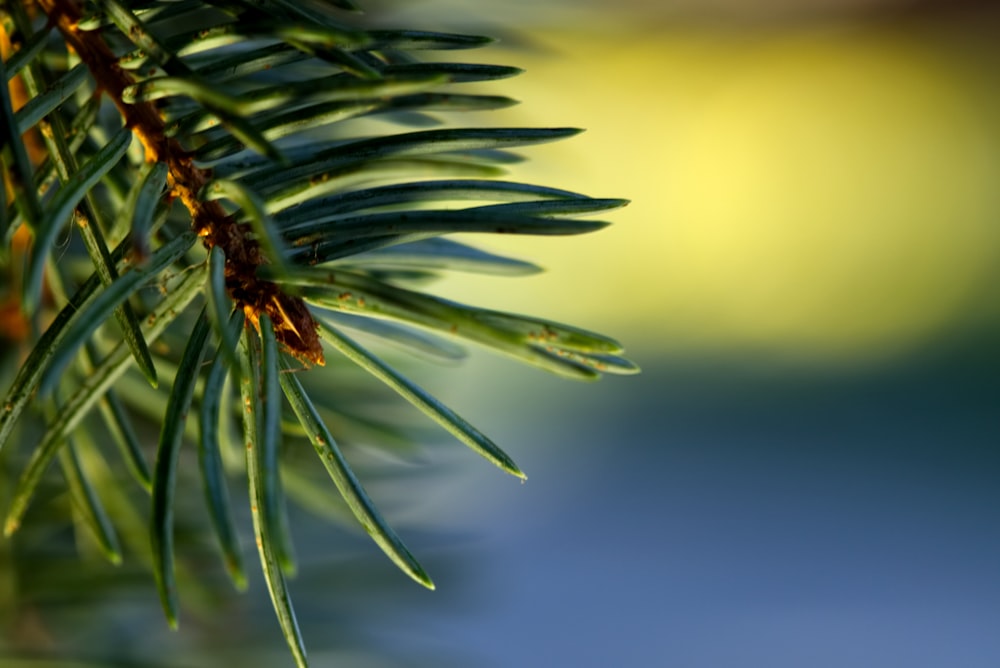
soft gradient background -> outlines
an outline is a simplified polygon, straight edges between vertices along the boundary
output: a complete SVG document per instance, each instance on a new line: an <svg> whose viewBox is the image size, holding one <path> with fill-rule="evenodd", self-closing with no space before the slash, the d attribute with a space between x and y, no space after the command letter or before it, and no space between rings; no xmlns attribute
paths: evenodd
<svg viewBox="0 0 1000 668"><path fill-rule="evenodd" d="M485 88L522 99L524 105L463 123L587 127L588 133L561 144L530 149L510 178L633 201L606 231L584 238L473 240L547 266L542 276L514 279L456 276L438 285L439 293L480 305L548 316L617 336L645 372L581 386L478 352L461 368L406 367L411 375L496 439L530 476L523 486L443 437L415 461L389 463L390 477L365 483L439 586L432 594L408 582L366 539L296 511L292 515L301 571L291 587L314 667L338 667L994 668L1000 665L1000 235L1000 15L990 2L883 0L575 0L553 1L373 0L365 5L393 25L502 34L501 45L464 57L522 66L527 74ZM191 565L199 581L220 580L219 602L188 586L181 633L167 632L148 572L103 569L103 578L122 587L91 601L69 586L80 578L75 554L46 591L63 609L58 632L35 643L72 648L76 658L128 656L128 666L286 666L290 661L259 576L235 602L222 580L212 546L204 540L204 560ZM27 645L42 632L26 616Z"/></svg>
<svg viewBox="0 0 1000 668"><path fill-rule="evenodd" d="M515 170L516 178L634 201L607 231L577 240L488 242L549 267L542 277L512 280L459 278L440 287L449 296L574 322L619 336L645 370L643 376L579 387L484 356L438 380L437 389L508 448L530 476L522 487L479 465L436 486L423 508L470 541L453 552L466 569L441 573L433 604L417 593L397 634L466 656L458 665L507 666L850 667L1000 666L1000 370L997 280L1000 276L1000 41L1000 17L990 3L882 1L632 2L476 3L416 2L406 14L417 20L436 7L458 28L508 33L501 47L481 58L525 67L525 76L493 87L525 102L489 122L586 127L587 134L560 145L530 150L531 161Z"/></svg>

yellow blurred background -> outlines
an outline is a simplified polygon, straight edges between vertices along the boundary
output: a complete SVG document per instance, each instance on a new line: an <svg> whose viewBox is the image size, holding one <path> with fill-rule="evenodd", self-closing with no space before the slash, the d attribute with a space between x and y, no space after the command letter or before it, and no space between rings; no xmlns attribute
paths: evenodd
<svg viewBox="0 0 1000 668"><path fill-rule="evenodd" d="M521 99L523 105L488 118L491 123L580 126L589 131L565 143L527 150L529 161L513 169L513 178L633 201L629 208L606 215L615 225L592 236L566 239L472 240L543 264L548 273L516 282L462 275L443 289L457 299L546 315L598 329L669 354L760 351L815 362L863 361L904 354L957 330L994 326L1000 312L993 288L1000 273L1000 151L997 13L993 11L834 12L820 19L779 11L785 3L771 3L756 13L721 2L697 12L667 12L644 6L591 6L591 12L559 13L546 26L530 29L530 43L484 52L492 61L520 65L527 73L489 89Z"/></svg>
<svg viewBox="0 0 1000 668"><path fill-rule="evenodd" d="M527 23L538 3L510 1L524 10L511 19L507 51L483 56L525 68L525 75L489 89L522 99L523 105L482 122L542 126L574 124L589 131L561 144L530 149L511 177L606 197L628 197L632 205L606 215L615 225L591 236L559 239L471 239L543 264L549 272L525 279L453 278L441 291L464 301L548 316L618 336L644 369L637 377L583 389L476 357L447 397L498 438L528 470L529 483L512 493L484 475L468 476L443 504L480 520L472 505L499 509L490 525L505 532L486 546L504 574L476 615L453 622L448 631L502 657L503 640L516 637L519 665L840 668L844 666L1000 666L997 495L1000 306L995 287L1000 276L1000 14L993 3L970 0L687 0L551 3L543 26Z"/></svg>

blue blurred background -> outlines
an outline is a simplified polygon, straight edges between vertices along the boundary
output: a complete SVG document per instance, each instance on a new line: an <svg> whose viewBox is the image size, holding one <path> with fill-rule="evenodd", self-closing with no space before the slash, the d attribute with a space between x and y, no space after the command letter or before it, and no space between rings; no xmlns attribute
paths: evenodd
<svg viewBox="0 0 1000 668"><path fill-rule="evenodd" d="M480 3L470 19L467 2L416 3L408 14L416 19L436 6L461 29L483 24L509 36L488 58L528 70L503 88L525 103L503 115L513 124L585 126L585 136L534 152L515 176L593 194L633 198L610 230L579 239L488 244L548 266L546 275L514 282L462 277L441 287L446 295L503 308L541 313L617 335L644 369L643 376L579 387L479 355L436 388L508 448L530 476L522 487L476 465L436 487L430 513L470 541L456 553L467 566L454 584L444 572L433 604L420 598L405 621L412 635L465 653L471 666L859 667L1000 666L1000 370L997 281L1000 276L1000 166L998 13L993 3L884 1L632 2Z"/></svg>

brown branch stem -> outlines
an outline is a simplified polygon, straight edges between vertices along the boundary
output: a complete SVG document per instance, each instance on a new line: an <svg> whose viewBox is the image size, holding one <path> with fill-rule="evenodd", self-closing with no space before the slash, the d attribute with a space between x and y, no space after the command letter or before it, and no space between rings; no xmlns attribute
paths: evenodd
<svg viewBox="0 0 1000 668"><path fill-rule="evenodd" d="M38 0L40 6L60 32L66 42L87 66L99 87L115 104L127 125L144 146L146 160L166 163L169 169L168 181L172 196L180 199L191 215L193 229L201 236L207 248L218 246L226 255L226 288L237 305L243 308L249 322L259 327L259 314L266 311L274 325L277 339L298 359L307 364L324 364L323 351L316 331L318 326L301 298L284 293L277 284L257 278L257 268L267 262L256 240L249 236L249 228L237 223L218 202L201 200L198 195L211 178L211 171L197 167L189 153L175 140L165 135L165 124L157 108L150 102L125 103L122 96L126 88L136 83L132 74L120 67L116 57L98 31L80 31L77 25L81 17L81 8L75 0Z"/></svg>

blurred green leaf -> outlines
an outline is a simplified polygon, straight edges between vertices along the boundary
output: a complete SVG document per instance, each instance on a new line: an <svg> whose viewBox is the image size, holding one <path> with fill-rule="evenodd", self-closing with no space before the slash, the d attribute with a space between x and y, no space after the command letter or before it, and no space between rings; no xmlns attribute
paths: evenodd
<svg viewBox="0 0 1000 668"><path fill-rule="evenodd" d="M80 308L89 301L102 283L96 273L86 280L65 306L56 316L38 340L12 382L0 410L0 452L6 445L21 414L35 394L43 373L65 338L68 326ZM124 256L129 244L124 242L115 249L113 256L119 263Z"/></svg>
<svg viewBox="0 0 1000 668"><path fill-rule="evenodd" d="M405 237L459 233L482 233L536 235L573 235L596 231L608 225L602 221L580 221L543 217L501 208L505 205L454 210L433 210L377 213L338 217L332 221L322 218L285 229L285 234L293 245L303 247L314 246L313 255L321 255L326 244L340 244L375 237L399 236ZM546 203L538 203L534 210L557 209L561 207L544 207Z"/></svg>
<svg viewBox="0 0 1000 668"><path fill-rule="evenodd" d="M385 76L397 76L401 75L422 76L434 75L445 77L450 83L463 83L488 81L518 76L524 72L521 68L497 65L439 62L414 62L410 63L388 65L384 70Z"/></svg>
<svg viewBox="0 0 1000 668"><path fill-rule="evenodd" d="M110 353L96 370L82 381L79 388L63 406L36 446L27 465L14 489L4 528L4 534L8 536L14 533L18 528L32 496L44 472L67 436L86 416L98 400L127 369L132 359L126 344L121 343ZM188 273L177 287L161 302L145 321L145 336L148 341L154 341L182 310L201 291L205 271L196 268Z"/></svg>
<svg viewBox="0 0 1000 668"><path fill-rule="evenodd" d="M493 38L484 36L413 30L373 30L368 33L374 43L371 48L376 49L391 48L401 50L445 50L478 48L494 42Z"/></svg>
<svg viewBox="0 0 1000 668"><path fill-rule="evenodd" d="M40 56L50 39L53 26L49 24L44 26L28 38L17 50L10 54L8 59L0 66L0 72L4 72L3 81L9 81L31 62ZM6 90L5 95L10 93Z"/></svg>
<svg viewBox="0 0 1000 668"><path fill-rule="evenodd" d="M213 526L222 551L227 572L238 590L246 589L247 582L237 530L233 521L219 439L220 419L221 408L224 398L228 396L224 391L225 380L231 363L223 352L227 344L222 343L218 348L205 380L199 412L198 457L206 500ZM242 313L238 311L233 321L242 329Z"/></svg>
<svg viewBox="0 0 1000 668"><path fill-rule="evenodd" d="M70 442L59 451L60 463L75 506L92 532L105 557L113 564L120 564L122 560L121 550L116 534L100 499L81 466L74 444Z"/></svg>
<svg viewBox="0 0 1000 668"><path fill-rule="evenodd" d="M169 171L168 166L162 162L146 162L140 167L133 187L120 214L120 218L124 220L131 231L136 254L140 263L144 261L150 252L149 234L153 224L157 206L163 196L163 192L166 185Z"/></svg>
<svg viewBox="0 0 1000 668"><path fill-rule="evenodd" d="M370 373L416 407L467 446L503 470L522 479L527 478L509 456L487 437L466 421L423 390L405 378L355 342L331 326L321 321L321 336L339 352L356 364Z"/></svg>
<svg viewBox="0 0 1000 668"><path fill-rule="evenodd" d="M250 327L245 327L241 349L241 378L240 385L244 406L243 421L246 444L247 472L254 530L264 576L278 620L297 665L301 668L307 668L306 653L290 599L276 548L280 522L277 496L280 492L277 463L279 411L277 348L269 318L263 313L260 320L261 337Z"/></svg>
<svg viewBox="0 0 1000 668"><path fill-rule="evenodd" d="M395 345L401 349L412 354L445 361L457 361L467 357L464 348L440 337L392 322L378 320L343 313L327 312L322 315L334 325L366 333Z"/></svg>
<svg viewBox="0 0 1000 668"><path fill-rule="evenodd" d="M517 147L563 139L579 133L577 129L566 128L538 129L470 128L429 130L347 142L318 152L310 159L297 163L294 167L280 170L268 169L244 177L248 185L255 187L268 202L285 198L309 185L310 181L352 166L390 158L422 156L460 151Z"/></svg>
<svg viewBox="0 0 1000 668"><path fill-rule="evenodd" d="M73 68L50 86L44 93L29 100L15 115L16 126L19 134L23 134L33 127L44 117L54 110L78 90L89 78L89 70L82 62Z"/></svg>
<svg viewBox="0 0 1000 668"><path fill-rule="evenodd" d="M194 327L178 368L163 418L163 423L160 433L153 479L150 538L154 559L154 573L161 602L170 627L176 628L178 623L176 586L174 574L173 523L174 494L176 483L176 472L184 427L205 352L208 335L211 330L207 315L203 309Z"/></svg>
<svg viewBox="0 0 1000 668"><path fill-rule="evenodd" d="M225 253L222 248L214 245L209 254L209 274L207 300L209 308L208 315L217 336L221 342L220 354L228 360L229 367L238 371L239 365L236 351L239 344L239 333L227 324L231 322L231 314L239 314L242 318L242 311L234 310L232 301L226 291L225 263L226 263Z"/></svg>
<svg viewBox="0 0 1000 668"><path fill-rule="evenodd" d="M61 374L79 348L98 326L107 319L121 302L137 290L153 280L163 271L181 257L195 243L196 235L189 230L156 251L145 266L135 267L121 274L115 282L107 286L84 304L70 320L57 348L48 359L48 367L43 374L39 383L39 394L44 396L50 392L60 380Z"/></svg>
<svg viewBox="0 0 1000 668"><path fill-rule="evenodd" d="M428 238L395 245L386 244L382 247L344 259L339 264L344 267L370 270L408 268L423 270L436 270L459 271L507 276L520 276L540 273L543 269L535 264L486 252L446 238Z"/></svg>
<svg viewBox="0 0 1000 668"><path fill-rule="evenodd" d="M549 371L575 379L595 379L599 371L630 373L638 369L620 358L595 356L613 356L623 351L620 344L610 338L551 321L476 308L376 281L361 274L347 271L334 271L327 274L327 284L321 288L316 284L300 287L299 292L304 298L324 307L345 312L391 319L427 327L477 342Z"/></svg>
<svg viewBox="0 0 1000 668"><path fill-rule="evenodd" d="M280 375L281 386L293 410L308 434L309 439L337 488L356 518L376 543L402 571L419 583L430 589L435 587L425 571L386 522L370 499L350 467L324 423L290 367L285 366L286 373Z"/></svg>
<svg viewBox="0 0 1000 668"><path fill-rule="evenodd" d="M147 492L152 490L152 482L149 469L142 451L141 443L125 407L115 392L109 390L101 402L102 412L107 412L106 423L113 438L116 442L132 475Z"/></svg>
<svg viewBox="0 0 1000 668"><path fill-rule="evenodd" d="M40 305L42 277L46 258L51 254L56 235L70 218L73 210L86 194L124 155L132 139L132 132L127 128L122 128L114 136L107 145L80 167L79 171L60 189L52 203L47 207L42 219L39 223L32 246L22 293L23 308L30 313Z"/></svg>

